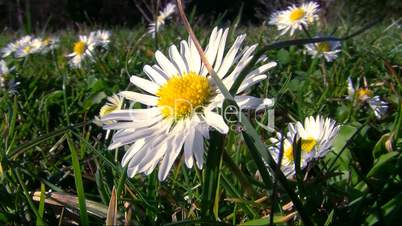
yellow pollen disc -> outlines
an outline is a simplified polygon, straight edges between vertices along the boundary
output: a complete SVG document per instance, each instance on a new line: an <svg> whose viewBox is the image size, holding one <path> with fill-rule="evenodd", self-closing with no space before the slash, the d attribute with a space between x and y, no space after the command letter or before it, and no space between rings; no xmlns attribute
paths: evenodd
<svg viewBox="0 0 402 226"><path fill-rule="evenodd" d="M312 138L308 138L306 139L302 139L301 143L301 147L302 151L307 152L307 153L311 151L312 151L312 150L315 146L317 143L318 142L314 139Z"/></svg>
<svg viewBox="0 0 402 226"><path fill-rule="evenodd" d="M86 48L86 44L82 41L78 41L74 43L73 51L78 55L82 55L85 52Z"/></svg>
<svg viewBox="0 0 402 226"><path fill-rule="evenodd" d="M205 106L208 102L211 96L211 90L210 85L207 78L199 75L193 72L190 72L181 76L175 76L168 80L167 83L160 87L156 95L159 96L158 106L161 110L163 116L167 117L171 116L178 120L186 117L190 115L195 112L202 110L201 107Z"/></svg>
<svg viewBox="0 0 402 226"><path fill-rule="evenodd" d="M48 45L50 44L50 40L51 39L47 38L42 41L43 45L47 46Z"/></svg>
<svg viewBox="0 0 402 226"><path fill-rule="evenodd" d="M24 46L24 51L25 53L29 53L31 49L31 46L26 46L25 48Z"/></svg>
<svg viewBox="0 0 402 226"><path fill-rule="evenodd" d="M359 88L357 92L357 96L359 100L363 101L367 99L367 98L372 96L372 91L367 88Z"/></svg>
<svg viewBox="0 0 402 226"><path fill-rule="evenodd" d="M329 52L331 49L331 47L329 43L327 42L321 42L317 44L317 50L320 52Z"/></svg>
<svg viewBox="0 0 402 226"><path fill-rule="evenodd" d="M294 159L293 148L291 144L284 152L284 158L290 161L293 161Z"/></svg>
<svg viewBox="0 0 402 226"><path fill-rule="evenodd" d="M295 21L299 20L305 16L305 12L304 10L300 8L297 8L293 10L290 14L290 19L291 21Z"/></svg>
<svg viewBox="0 0 402 226"><path fill-rule="evenodd" d="M100 117L103 117L118 109L118 106L109 104L105 104L105 105L101 107L99 114Z"/></svg>

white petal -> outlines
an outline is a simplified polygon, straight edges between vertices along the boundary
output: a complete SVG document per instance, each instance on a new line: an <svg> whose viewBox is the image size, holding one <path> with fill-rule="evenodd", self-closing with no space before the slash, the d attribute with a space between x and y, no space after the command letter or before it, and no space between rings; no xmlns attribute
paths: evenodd
<svg viewBox="0 0 402 226"><path fill-rule="evenodd" d="M195 130L194 136L193 149L193 153L195 157L197 165L198 168L201 169L203 168L204 154L204 142L202 134L196 131Z"/></svg>
<svg viewBox="0 0 402 226"><path fill-rule="evenodd" d="M241 95L243 96L235 96L235 100L238 105L239 105L240 109L254 109L261 105L263 103L263 99L251 96Z"/></svg>
<svg viewBox="0 0 402 226"><path fill-rule="evenodd" d="M191 55L192 63L192 68L190 68L190 70L198 74L200 74L201 61L200 56L196 47L194 43L190 37L189 38L189 47Z"/></svg>
<svg viewBox="0 0 402 226"><path fill-rule="evenodd" d="M190 129L187 137L184 143L184 154L185 164L186 164L188 168L192 168L194 161L193 155L194 149L193 151L194 137L195 129Z"/></svg>
<svg viewBox="0 0 402 226"><path fill-rule="evenodd" d="M155 57L159 65L166 73L169 77L175 76L180 74L176 67L162 52L158 51L155 53Z"/></svg>
<svg viewBox="0 0 402 226"><path fill-rule="evenodd" d="M227 37L229 29L227 27L224 32L221 39L220 40L217 52L216 61L214 65L214 70L217 71L218 71L220 67L222 62L223 56L225 49Z"/></svg>
<svg viewBox="0 0 402 226"><path fill-rule="evenodd" d="M152 108L146 109L134 109L116 110L112 112L101 118L102 121L115 120L127 121L146 120L153 118L159 115L160 115L160 110L157 106Z"/></svg>
<svg viewBox="0 0 402 226"><path fill-rule="evenodd" d="M147 92L152 94L156 94L159 89L159 85L149 80L144 79L137 76L131 76L130 78L130 82Z"/></svg>
<svg viewBox="0 0 402 226"><path fill-rule="evenodd" d="M207 124L214 128L219 132L223 134L224 134L228 133L229 129L229 128L224 121L223 117L220 115L211 111L205 110L207 111L204 111L205 120Z"/></svg>
<svg viewBox="0 0 402 226"><path fill-rule="evenodd" d="M159 85L163 85L167 80L167 77L165 77L165 74L159 72L150 66L149 65L145 65L143 69L143 70L148 76L151 80Z"/></svg>
<svg viewBox="0 0 402 226"><path fill-rule="evenodd" d="M243 81L238 90L237 93L240 93L252 86L266 79L268 77L265 75L259 75L249 78L248 79Z"/></svg>
<svg viewBox="0 0 402 226"><path fill-rule="evenodd" d="M234 59L236 56L236 55L246 36L244 35L240 35L235 41L235 42L226 55L218 72L217 73L220 78L223 78L226 74L230 68L233 64Z"/></svg>
<svg viewBox="0 0 402 226"><path fill-rule="evenodd" d="M183 58L180 54L176 46L174 45L172 45L169 49L169 55L172 60L172 62L176 65L179 70L180 74L183 75L187 73L188 71L188 67Z"/></svg>
<svg viewBox="0 0 402 226"><path fill-rule="evenodd" d="M134 155L135 154L143 147L145 143L145 139L140 139L130 146L130 147L126 152L121 161L121 165L124 166L129 162Z"/></svg>
<svg viewBox="0 0 402 226"><path fill-rule="evenodd" d="M129 91L123 91L119 93L119 95L129 100L136 101L134 102L139 102L146 105L151 106L156 106L159 98L155 96L143 94L135 92Z"/></svg>

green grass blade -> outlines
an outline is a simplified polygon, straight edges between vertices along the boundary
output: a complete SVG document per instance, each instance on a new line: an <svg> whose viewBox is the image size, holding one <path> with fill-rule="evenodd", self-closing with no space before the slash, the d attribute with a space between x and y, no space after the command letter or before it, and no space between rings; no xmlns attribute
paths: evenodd
<svg viewBox="0 0 402 226"><path fill-rule="evenodd" d="M219 189L219 185L218 180L219 182L220 169L223 151L223 135L216 131L212 131L209 137L211 137L207 154L206 166L204 172L205 172L204 176L203 185L203 191L201 203L201 215L203 220L216 220L212 217L218 218L214 213L214 206L216 198L216 193Z"/></svg>
<svg viewBox="0 0 402 226"><path fill-rule="evenodd" d="M21 177L19 173L19 169L18 168L14 170L14 172L19 183L23 190L23 193L26 198L27 201L29 206L34 213L37 219L37 222L39 222L39 225L46 225L43 221L38 211L35 207L35 206L32 201L31 197L27 188L26 187L24 182Z"/></svg>
<svg viewBox="0 0 402 226"><path fill-rule="evenodd" d="M79 202L80 212L80 223L85 226L89 226L89 221L86 208L86 202L83 184L82 180L81 171L80 165L76 148L73 142L70 137L70 135L67 135L67 140L69 148L71 153L71 157L74 174L74 176L76 187L77 194Z"/></svg>
<svg viewBox="0 0 402 226"><path fill-rule="evenodd" d="M39 206L38 211L40 218L43 219L44 210L45 204L45 184L43 183L41 183L41 190ZM38 226L43 225L40 223L42 223L39 219L39 217L36 221L36 225Z"/></svg>

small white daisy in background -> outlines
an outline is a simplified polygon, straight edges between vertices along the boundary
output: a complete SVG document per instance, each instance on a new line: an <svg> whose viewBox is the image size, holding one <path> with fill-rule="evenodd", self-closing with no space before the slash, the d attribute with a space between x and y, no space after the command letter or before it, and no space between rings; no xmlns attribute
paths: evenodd
<svg viewBox="0 0 402 226"><path fill-rule="evenodd" d="M133 103L140 103L147 106L146 108L117 110L101 118L102 121L116 121L103 128L117 130L114 134L109 150L124 146L128 147L121 164L128 167L128 176L132 177L138 173L150 174L159 163L158 179L165 180L173 164L183 148L184 160L187 167L192 168L194 164L201 170L203 166L204 146L204 139L209 139L209 129L213 128L223 134L228 133L229 129L222 116L216 111L222 107L224 98L209 76L206 68L202 63L198 52L191 38L189 41L181 41L179 50L174 44L169 49L169 58L159 51L155 53L157 65L145 65L143 70L149 79L131 75L130 82L146 93L124 91L118 94ZM250 62L257 45L250 46L241 51L241 47L246 35L239 35L230 49L225 51L228 29L213 28L205 54L207 58L225 85L229 89L242 71ZM262 105L271 104L270 100L246 95L244 91L267 78L266 71L275 66L275 62L269 62L257 67L246 76L239 89L235 99L241 109L256 109Z"/></svg>
<svg viewBox="0 0 402 226"><path fill-rule="evenodd" d="M155 33L160 31L162 26L164 25L167 19L169 19L170 16L176 12L176 5L172 3L168 3L162 11L160 11L158 16L155 22L150 23L148 27L148 33L150 33L151 34L154 39L155 37Z"/></svg>
<svg viewBox="0 0 402 226"><path fill-rule="evenodd" d="M15 57L17 58L21 58L29 56L29 55L37 53L41 51L42 47L42 39L40 38L35 38L31 36L27 37L27 38L23 40L22 39L19 43L17 42L15 53Z"/></svg>
<svg viewBox="0 0 402 226"><path fill-rule="evenodd" d="M27 35L13 42L8 43L5 47L1 49L2 58L9 57L7 56L14 55L14 56L16 55L16 51L22 48L23 47L28 47L33 38L33 36L29 35Z"/></svg>
<svg viewBox="0 0 402 226"><path fill-rule="evenodd" d="M290 133L287 133L287 137L283 137L282 133L278 133L277 132L276 137L270 138L270 141L273 145L268 148L272 155L272 156L277 164L279 164L281 149L281 147L283 151L281 161L281 169L285 176L289 177L295 174L295 166L293 148L294 143L293 141L294 137L290 137ZM300 163L300 168L303 169L307 166L308 161L306 159L307 156L305 152L302 152L300 158L301 162Z"/></svg>
<svg viewBox="0 0 402 226"><path fill-rule="evenodd" d="M303 24L306 28L310 24L317 20L318 20L318 16L319 6L316 2L310 2L308 3L303 3L299 6L293 5L289 7L285 10L275 12L270 19L269 24L277 26L277 30L281 31L280 35L284 35L289 31L291 36L292 36L296 30L302 30Z"/></svg>
<svg viewBox="0 0 402 226"><path fill-rule="evenodd" d="M5 58L13 54L16 50L16 43L12 42L9 43L4 47L0 50L1 56L3 58Z"/></svg>
<svg viewBox="0 0 402 226"><path fill-rule="evenodd" d="M0 88L3 88L4 86L5 78L3 77L9 73L9 69L5 61L4 60L0 60Z"/></svg>
<svg viewBox="0 0 402 226"><path fill-rule="evenodd" d="M113 96L107 98L107 103L103 106L101 108L99 112L99 117L97 116L95 116L94 123L99 126L102 126L110 124L116 121L111 120L109 121L101 121L100 117L101 118L104 117L114 111L122 109L124 101L124 98L119 96L115 94L111 95ZM106 140L109 136L110 132L110 130L107 130L106 136Z"/></svg>
<svg viewBox="0 0 402 226"><path fill-rule="evenodd" d="M111 32L106 30L96 30L98 31L91 32L89 36L94 40L96 46L100 46L104 48L108 48L110 41Z"/></svg>
<svg viewBox="0 0 402 226"><path fill-rule="evenodd" d="M58 37L45 37L47 38L43 38L42 41L41 53L45 54L59 47L59 43L60 41Z"/></svg>
<svg viewBox="0 0 402 226"><path fill-rule="evenodd" d="M312 160L324 157L329 152L336 137L339 131L340 127L335 121L329 118L324 118L320 116L314 117L311 116L304 119L304 126L301 122L289 123L287 137L283 138L281 134L277 133L277 138L270 138L273 144L270 148L274 158L278 164L280 150L282 139L283 139L283 155L281 166L282 170L287 177L295 174L295 170L293 150L294 140L296 141L300 139L301 143L301 161L300 165L302 170Z"/></svg>
<svg viewBox="0 0 402 226"><path fill-rule="evenodd" d="M363 85L361 88L360 83L360 78L358 78L355 87L353 84L351 77L348 77L348 94L347 99L351 100L352 101L357 100L358 103L363 103L361 104L367 103L369 106L373 111L376 117L376 118L380 119L383 118L386 113L388 109L388 103L384 101L378 96L374 96L374 95L373 91L369 89L367 81L365 77L363 77Z"/></svg>
<svg viewBox="0 0 402 226"><path fill-rule="evenodd" d="M341 45L341 41L324 41L326 42L313 43L305 45L307 52L307 54L311 55L314 58L319 58L324 57L327 62L331 62L337 58L338 57L338 53L342 51L340 49Z"/></svg>
<svg viewBox="0 0 402 226"><path fill-rule="evenodd" d="M82 64L82 62L86 59L92 59L96 43L92 36L79 35L79 40L74 43L73 46L73 52L67 55L70 59L69 63L71 67L76 68L80 68Z"/></svg>

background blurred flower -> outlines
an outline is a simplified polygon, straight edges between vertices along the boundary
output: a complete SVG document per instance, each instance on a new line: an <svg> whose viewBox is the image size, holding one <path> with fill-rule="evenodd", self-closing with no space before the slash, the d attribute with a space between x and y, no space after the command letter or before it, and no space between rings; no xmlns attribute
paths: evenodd
<svg viewBox="0 0 402 226"><path fill-rule="evenodd" d="M9 73L9 69L5 61L4 60L0 60L0 88L4 87L4 82L5 80L4 75L8 74Z"/></svg>
<svg viewBox="0 0 402 226"><path fill-rule="evenodd" d="M362 104L367 103L371 109L372 109L376 117L376 118L380 119L383 118L387 111L389 106L387 102L382 100L379 96L374 96L374 95L373 91L369 89L367 81L365 77L363 77L363 85L361 88L360 83L360 78L358 78L355 87L353 84L351 77L349 76L347 81L348 85L348 94L347 99L351 100L352 101L356 100Z"/></svg>
<svg viewBox="0 0 402 226"><path fill-rule="evenodd" d="M341 43L338 41L324 41L326 42L313 43L305 45L307 52L307 54L311 55L313 58L317 58L324 57L327 62L331 62L337 58L340 51ZM317 38L320 36L316 36Z"/></svg>
<svg viewBox="0 0 402 226"><path fill-rule="evenodd" d="M160 31L162 26L164 25L166 20L176 11L176 5L172 3L168 3L162 11L160 11L158 16L155 22L150 23L148 29L148 33L150 33L151 34L154 39L155 37L155 33Z"/></svg>
<svg viewBox="0 0 402 226"><path fill-rule="evenodd" d="M285 10L274 12L270 19L269 24L277 26L277 30L281 31L280 35L284 35L289 31L291 36L293 35L295 30L302 30L302 26L307 26L317 20L318 20L318 15L319 5L313 1L308 3L303 3L299 6L293 5L289 7Z"/></svg>
<svg viewBox="0 0 402 226"><path fill-rule="evenodd" d="M94 40L96 46L100 46L104 48L108 48L110 41L111 32L106 30L99 30L91 32L89 36Z"/></svg>
<svg viewBox="0 0 402 226"><path fill-rule="evenodd" d="M91 36L79 35L79 40L74 43L73 48L73 52L67 55L70 59L69 63L71 67L76 68L77 68L81 67L83 60L88 59L86 58L91 59L93 56L94 49L96 44L96 40L94 40L93 36L89 35Z"/></svg>

